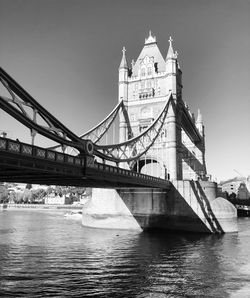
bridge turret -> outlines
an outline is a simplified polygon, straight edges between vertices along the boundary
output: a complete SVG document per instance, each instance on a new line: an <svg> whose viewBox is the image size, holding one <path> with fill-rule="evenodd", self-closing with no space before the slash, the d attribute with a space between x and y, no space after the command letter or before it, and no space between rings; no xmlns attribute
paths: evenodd
<svg viewBox="0 0 250 298"><path fill-rule="evenodd" d="M182 180L182 158L181 160L182 153L181 142L182 144L181 125L181 110L179 105L174 106L170 106L169 112L167 116L168 144L168 166L169 170L170 178L174 180ZM169 41L169 47L166 59L166 85L167 91L171 92L173 97L174 101L181 99L181 71L178 64L177 59L177 52L174 52L172 42L173 40L170 36Z"/></svg>
<svg viewBox="0 0 250 298"><path fill-rule="evenodd" d="M198 113L196 122L195 123L197 128L199 132L202 137L202 142L201 140L200 144L196 144L197 146L197 159L199 160L200 164L200 165L198 168L198 174L201 178L205 178L207 174L206 168L205 155L205 132L204 127L202 114L198 108Z"/></svg>
<svg viewBox="0 0 250 298"><path fill-rule="evenodd" d="M122 52L122 57L121 62L119 68L119 83L118 100L119 102L123 100L125 108L127 109L128 95L128 72L129 70L126 58L126 51L125 47L123 47ZM125 119L123 114L122 112L118 115L120 116L119 137L119 141L122 142L127 140L126 136L127 132L127 127Z"/></svg>
<svg viewBox="0 0 250 298"><path fill-rule="evenodd" d="M198 110L198 114L196 122L196 126L202 137L204 136L204 128L202 115L199 108Z"/></svg>
<svg viewBox="0 0 250 298"><path fill-rule="evenodd" d="M124 48L123 46L122 53L123 53L122 56L121 62L119 68L119 101L124 100L124 101L127 100L128 96L128 68L125 51L126 52L125 46Z"/></svg>
<svg viewBox="0 0 250 298"><path fill-rule="evenodd" d="M182 72L180 68L179 64L177 60L178 55L177 51L174 52L172 44L173 40L170 35L169 42L169 47L168 52L166 58L166 72L167 90L171 91L174 99L180 97L182 93Z"/></svg>

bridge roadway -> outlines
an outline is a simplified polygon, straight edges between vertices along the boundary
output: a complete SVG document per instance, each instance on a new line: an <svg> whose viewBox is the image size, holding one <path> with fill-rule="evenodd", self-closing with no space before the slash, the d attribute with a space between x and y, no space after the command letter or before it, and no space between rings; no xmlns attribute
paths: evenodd
<svg viewBox="0 0 250 298"><path fill-rule="evenodd" d="M160 188L168 189L172 186L170 181L139 173L113 166L94 162L93 157L89 156L74 156L35 146L6 138L0 138L0 181L5 182L13 182L37 184L54 185L80 186L101 188L132 187Z"/></svg>

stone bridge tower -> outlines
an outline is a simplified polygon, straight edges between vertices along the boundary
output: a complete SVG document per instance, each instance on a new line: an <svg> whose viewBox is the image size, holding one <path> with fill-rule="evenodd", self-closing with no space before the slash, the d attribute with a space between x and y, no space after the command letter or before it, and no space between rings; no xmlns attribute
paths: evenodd
<svg viewBox="0 0 250 298"><path fill-rule="evenodd" d="M151 149L147 152L147 156L142 158L138 165L140 170L153 175L172 180L193 179L202 178L206 176L204 134L204 127L202 122L202 118L200 112L196 121L182 98L182 73L177 58L177 52L174 51L172 38L170 37L168 50L165 60L158 47L156 37L149 32L149 36L145 40L144 45L136 61L132 60L131 67L128 66L125 47L122 51L123 52L119 70L119 93L118 101L123 100L128 113L134 137L138 135L150 125L157 117L165 105L168 98L171 92L175 103L175 106L170 106L164 126L159 137ZM193 142L181 127L183 110L188 117L200 135L201 140L198 145ZM126 141L129 137L125 120L122 114L120 114L120 130L119 132L120 142Z"/></svg>

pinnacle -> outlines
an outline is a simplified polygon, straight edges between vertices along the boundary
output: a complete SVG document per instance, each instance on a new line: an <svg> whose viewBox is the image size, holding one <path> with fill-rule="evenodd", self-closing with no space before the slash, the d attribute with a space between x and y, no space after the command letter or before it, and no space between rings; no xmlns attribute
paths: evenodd
<svg viewBox="0 0 250 298"><path fill-rule="evenodd" d="M119 68L128 68L127 62L126 59L126 53L125 55L126 50L125 47L123 47L122 52L123 53L122 56L121 62Z"/></svg>
<svg viewBox="0 0 250 298"><path fill-rule="evenodd" d="M169 47L167 55L167 59L169 58L173 58L177 59L177 55L179 54L175 53L174 52L172 44L173 40L171 36L170 37L168 41L169 41Z"/></svg>
<svg viewBox="0 0 250 298"><path fill-rule="evenodd" d="M156 36L153 36L151 31L150 29L148 38L145 39L145 45L148 44L156 43Z"/></svg>

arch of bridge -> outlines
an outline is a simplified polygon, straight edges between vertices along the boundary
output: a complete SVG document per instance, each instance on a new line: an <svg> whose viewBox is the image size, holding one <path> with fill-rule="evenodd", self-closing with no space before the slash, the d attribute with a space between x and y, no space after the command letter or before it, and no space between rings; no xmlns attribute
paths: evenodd
<svg viewBox="0 0 250 298"><path fill-rule="evenodd" d="M158 156L157 157L153 155L146 155L148 156L144 156L140 157L138 161L133 164L132 169L132 170L137 171L141 173L142 171L142 173L154 176L159 176L164 179L167 177L167 169L166 165L162 159ZM157 175L152 175L155 173Z"/></svg>

